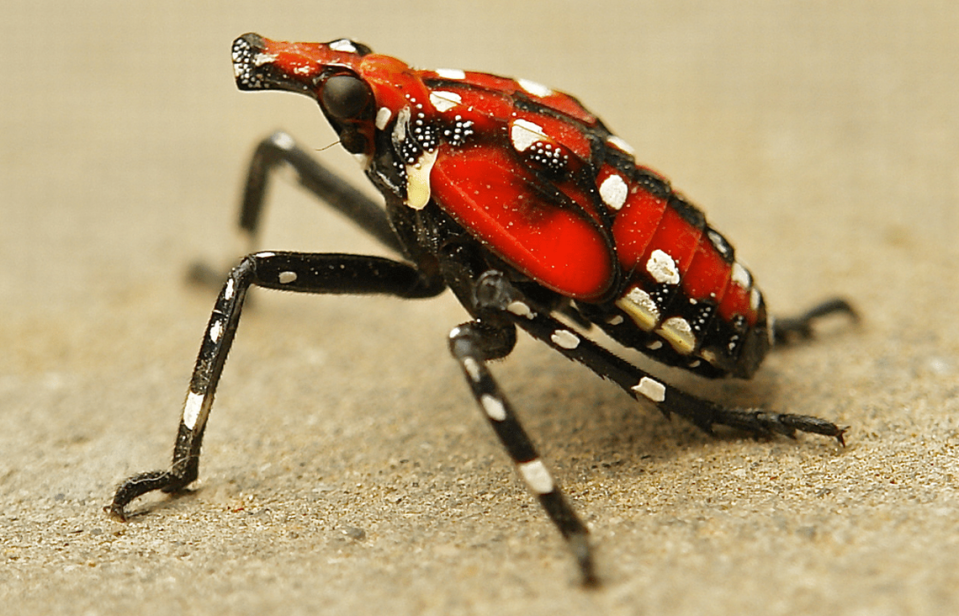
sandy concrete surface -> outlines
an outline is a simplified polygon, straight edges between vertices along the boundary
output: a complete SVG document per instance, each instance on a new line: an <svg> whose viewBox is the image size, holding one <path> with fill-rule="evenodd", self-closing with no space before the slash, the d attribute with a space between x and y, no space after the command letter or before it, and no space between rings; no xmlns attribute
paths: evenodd
<svg viewBox="0 0 959 616"><path fill-rule="evenodd" d="M55 2L9 2L0 21L0 603L3 614L915 614L959 612L959 276L959 7L947 2L413 2ZM815 343L775 353L752 382L705 383L678 376L687 387L720 400L818 415L850 426L845 450L819 436L758 442L725 432L713 439L632 401L617 389L524 336L512 358L493 367L556 475L593 531L605 587L584 593L559 537L520 484L447 355L445 335L465 315L450 295L424 302L348 297L298 297L260 292L239 333L212 413L197 490L178 499L152 495L134 503L129 524L112 521L101 510L123 477L167 464L188 377L213 296L183 282L192 258L230 259L241 170L256 139L281 126L359 183L364 180L335 140L316 107L300 96L235 91L229 59L230 41L248 30L277 38L324 41L348 35L419 66L473 68L526 77L576 94L639 152L638 159L669 176L732 241L758 278L775 313L789 313L835 293L847 295L864 313L860 328L828 320ZM272 194L263 248L376 252L363 235L281 181Z"/></svg>

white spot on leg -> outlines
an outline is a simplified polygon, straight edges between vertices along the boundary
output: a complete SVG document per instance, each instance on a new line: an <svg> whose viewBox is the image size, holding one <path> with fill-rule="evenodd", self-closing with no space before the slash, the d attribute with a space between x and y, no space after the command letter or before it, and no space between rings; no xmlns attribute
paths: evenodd
<svg viewBox="0 0 959 616"><path fill-rule="evenodd" d="M665 399L665 386L661 383L649 377L642 377L638 384L631 388L634 392L638 393L655 402L663 402Z"/></svg>
<svg viewBox="0 0 959 616"><path fill-rule="evenodd" d="M540 126L532 122L522 119L517 119L512 123L510 131L510 136L513 147L519 152L523 152L530 148L535 142L548 140L548 138Z"/></svg>
<svg viewBox="0 0 959 616"><path fill-rule="evenodd" d="M224 299L228 301L232 300L235 292L235 282L232 277L228 279L224 289Z"/></svg>
<svg viewBox="0 0 959 616"><path fill-rule="evenodd" d="M519 464L518 468L523 478L532 491L537 494L546 494L552 492L554 488L552 477L541 460L537 459L529 462Z"/></svg>
<svg viewBox="0 0 959 616"><path fill-rule="evenodd" d="M620 210L625 203L628 196L628 186L621 176L617 174L611 174L602 183L599 188L600 195L604 203L613 210Z"/></svg>
<svg viewBox="0 0 959 616"><path fill-rule="evenodd" d="M297 274L292 271L284 271L279 273L278 280L280 284L289 284L295 282L297 279Z"/></svg>
<svg viewBox="0 0 959 616"><path fill-rule="evenodd" d="M493 396L486 394L481 396L480 402L487 415L492 419L496 421L501 421L505 420L507 416L505 407L501 401Z"/></svg>
<svg viewBox="0 0 959 616"><path fill-rule="evenodd" d="M673 258L669 254L659 249L655 249L651 254L646 266L648 272L657 282L667 284L678 284L680 280L679 270Z"/></svg>
<svg viewBox="0 0 959 616"><path fill-rule="evenodd" d="M188 394L184 407L182 418L183 423L188 429L192 430L196 424L198 418L203 405L204 397L191 391Z"/></svg>
<svg viewBox="0 0 959 616"><path fill-rule="evenodd" d="M467 357L462 360L462 364L465 370L473 382L479 382L481 378L480 367L478 363L471 357Z"/></svg>
<svg viewBox="0 0 959 616"><path fill-rule="evenodd" d="M224 328L223 321L218 319L211 324L209 331L209 336L210 340L214 343L218 342L222 334Z"/></svg>
<svg viewBox="0 0 959 616"><path fill-rule="evenodd" d="M580 338L568 330L556 330L551 336L551 341L558 346L565 349L575 349L580 343Z"/></svg>
<svg viewBox="0 0 959 616"><path fill-rule="evenodd" d="M533 319L535 315L529 306L521 301L517 300L512 302L506 307L507 311L517 316L520 316L529 319Z"/></svg>
<svg viewBox="0 0 959 616"><path fill-rule="evenodd" d="M284 150L293 150L296 146L295 142L291 136L284 132L276 132L271 137L272 143L277 147Z"/></svg>

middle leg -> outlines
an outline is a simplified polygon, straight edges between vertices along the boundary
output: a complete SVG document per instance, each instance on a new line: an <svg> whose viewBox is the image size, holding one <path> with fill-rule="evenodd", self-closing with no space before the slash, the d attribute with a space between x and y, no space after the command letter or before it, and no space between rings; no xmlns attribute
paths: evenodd
<svg viewBox="0 0 959 616"><path fill-rule="evenodd" d="M506 397L486 367L487 361L504 357L512 350L516 340L515 326L508 322L492 326L480 319L453 328L450 334L450 351L460 364L472 393L527 486L540 502L546 513L565 539L578 564L584 585L592 586L598 583L586 526L579 518L544 464Z"/></svg>

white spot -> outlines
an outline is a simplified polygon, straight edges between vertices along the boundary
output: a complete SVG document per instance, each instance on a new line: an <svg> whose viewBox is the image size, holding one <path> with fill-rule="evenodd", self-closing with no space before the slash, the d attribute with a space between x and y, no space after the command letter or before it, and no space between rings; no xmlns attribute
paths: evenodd
<svg viewBox="0 0 959 616"><path fill-rule="evenodd" d="M553 91L546 86L537 82L525 79L518 79L517 82L525 91L538 97L547 97L553 95Z"/></svg>
<svg viewBox="0 0 959 616"><path fill-rule="evenodd" d="M717 232L715 230L709 229L707 235L715 249L726 259L731 259L731 248L724 238Z"/></svg>
<svg viewBox="0 0 959 616"><path fill-rule="evenodd" d="M413 165L406 165L407 181L407 190L406 205L415 210L422 210L430 200L431 192L431 184L430 174L437 157L438 149L431 151L424 151Z"/></svg>
<svg viewBox="0 0 959 616"><path fill-rule="evenodd" d="M775 346L775 318L773 315L769 315L767 319L767 335L770 346Z"/></svg>
<svg viewBox="0 0 959 616"><path fill-rule="evenodd" d="M532 491L537 494L546 494L552 492L554 488L552 477L541 460L538 459L517 465L523 478Z"/></svg>
<svg viewBox="0 0 959 616"><path fill-rule="evenodd" d="M235 283L232 277L227 280L224 291L224 299L228 301L232 300L235 292Z"/></svg>
<svg viewBox="0 0 959 616"><path fill-rule="evenodd" d="M757 288L753 287L750 293L750 307L753 311L757 310L760 304L761 299L761 295Z"/></svg>
<svg viewBox="0 0 959 616"><path fill-rule="evenodd" d="M274 62L277 58L276 54L261 53L257 53L252 60L252 64L257 67Z"/></svg>
<svg viewBox="0 0 959 616"><path fill-rule="evenodd" d="M396 123L395 123L392 136L394 144L401 144L406 138L406 130L410 119L411 113L409 107L403 107L398 114Z"/></svg>
<svg viewBox="0 0 959 616"><path fill-rule="evenodd" d="M507 418L506 410L501 401L494 397L487 394L481 396L480 402L487 415L492 419L496 421L503 421Z"/></svg>
<svg viewBox="0 0 959 616"><path fill-rule="evenodd" d="M465 72L460 69L435 69L435 73L440 77L446 79L456 80L460 80L465 79Z"/></svg>
<svg viewBox="0 0 959 616"><path fill-rule="evenodd" d="M646 347L651 350L658 350L663 347L662 341L656 340L654 340L647 343Z"/></svg>
<svg viewBox="0 0 959 616"><path fill-rule="evenodd" d="M280 284L289 284L297 280L297 274L292 271L283 271L278 276L278 280Z"/></svg>
<svg viewBox="0 0 959 616"><path fill-rule="evenodd" d="M357 53L357 50L352 41L348 39L339 39L341 40L334 41L329 44L329 48L336 51L346 52L353 53Z"/></svg>
<svg viewBox="0 0 959 616"><path fill-rule="evenodd" d="M642 377L636 386L630 387L634 392L638 393L655 402L663 402L665 399L665 393L666 389L663 384L649 377Z"/></svg>
<svg viewBox="0 0 959 616"><path fill-rule="evenodd" d="M507 311L517 316L524 317L528 319L533 319L535 315L529 306L523 302L519 301L513 301L506 307Z"/></svg>
<svg viewBox="0 0 959 616"><path fill-rule="evenodd" d="M615 302L618 307L628 314L633 321L642 329L646 331L650 331L655 327L659 320L660 314L658 307L655 302L649 294L637 286L634 286L626 295Z"/></svg>
<svg viewBox="0 0 959 616"><path fill-rule="evenodd" d="M471 357L465 357L462 362L465 369L472 381L479 382L481 377L479 364Z"/></svg>
<svg viewBox="0 0 959 616"><path fill-rule="evenodd" d="M510 136L514 148L519 152L523 152L530 148L533 144L539 141L544 141L548 139L540 126L532 122L522 119L516 119L511 126Z"/></svg>
<svg viewBox="0 0 959 616"><path fill-rule="evenodd" d="M635 156L635 151L633 147L620 137L614 135L610 135L606 141L615 147L631 156Z"/></svg>
<svg viewBox="0 0 959 616"><path fill-rule="evenodd" d="M602 183L599 188L600 195L604 203L613 210L618 210L622 208L628 196L628 186L621 176L617 174L610 174Z"/></svg>
<svg viewBox="0 0 959 616"><path fill-rule="evenodd" d="M204 401L204 396L190 391L188 394L183 411L182 420L184 424L188 429L192 430L196 424L198 418Z"/></svg>
<svg viewBox="0 0 959 616"><path fill-rule="evenodd" d="M375 119L375 124L376 128L380 130L384 130L387 125L392 117L392 112L389 108L384 106L380 108L377 112Z"/></svg>
<svg viewBox="0 0 959 616"><path fill-rule="evenodd" d="M614 315L607 319L607 323L614 326L619 325L625 321L621 315Z"/></svg>
<svg viewBox="0 0 959 616"><path fill-rule="evenodd" d="M645 267L649 273L657 282L667 284L678 284L680 280L679 272L675 262L671 256L660 249L656 249L652 253Z"/></svg>
<svg viewBox="0 0 959 616"><path fill-rule="evenodd" d="M718 366L719 358L712 350L706 349L700 350L701 357L711 364Z"/></svg>
<svg viewBox="0 0 959 616"><path fill-rule="evenodd" d="M739 262L735 262L732 267L731 280L746 290L751 286L751 277L749 273Z"/></svg>
<svg viewBox="0 0 959 616"><path fill-rule="evenodd" d="M286 150L292 150L295 146L295 141L290 135L284 132L277 132L272 135L271 138L272 143L278 148Z"/></svg>
<svg viewBox="0 0 959 616"><path fill-rule="evenodd" d="M209 337L212 342L217 343L221 336L224 328L222 320L216 320L211 324L209 331Z"/></svg>
<svg viewBox="0 0 959 616"><path fill-rule="evenodd" d="M461 97L458 93L446 91L436 91L430 93L430 101L436 110L440 112L445 112L462 103Z"/></svg>
<svg viewBox="0 0 959 616"><path fill-rule="evenodd" d="M256 253L254 256L258 258L262 258L262 259L274 257L275 253L271 251L263 251Z"/></svg>
<svg viewBox="0 0 959 616"><path fill-rule="evenodd" d="M686 320L681 317L671 317L663 322L662 326L657 330L671 345L676 351L682 354L687 354L693 351L696 345L696 341L690 325Z"/></svg>
<svg viewBox="0 0 959 616"><path fill-rule="evenodd" d="M576 349L580 343L579 337L567 330L556 330L551 336L551 341L558 346L565 349Z"/></svg>

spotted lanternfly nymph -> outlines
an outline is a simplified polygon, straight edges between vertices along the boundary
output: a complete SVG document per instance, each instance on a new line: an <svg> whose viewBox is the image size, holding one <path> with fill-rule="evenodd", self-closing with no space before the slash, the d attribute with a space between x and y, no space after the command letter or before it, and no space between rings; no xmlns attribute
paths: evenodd
<svg viewBox="0 0 959 616"><path fill-rule="evenodd" d="M524 480L571 548L586 585L597 581L587 530L536 452L513 409L488 370L487 362L507 356L515 345L517 327L667 415L680 415L706 431L721 424L759 435L817 433L843 441L844 428L814 417L726 407L682 392L613 353L611 341L705 377L751 377L774 343L809 335L811 322L827 313L855 313L843 299L826 302L799 317L773 322L750 273L737 259L732 245L706 222L704 215L654 172L635 163L632 149L574 98L533 82L453 69L419 70L344 38L325 44L274 42L252 33L235 40L232 53L236 82L241 90L287 90L314 97L345 149L354 155L385 200L385 207L375 203L325 169L283 132L262 141L251 162L239 224L252 243L257 232L269 171L282 163L295 169L301 184L396 253L396 259L357 255L254 251L229 273L207 326L184 406L170 469L134 475L119 486L109 510L121 520L130 501L150 491L178 492L197 478L201 441L225 359L232 344L246 293L251 285L304 293L388 294L404 298L427 298L450 288L472 319L450 331L449 347L481 409Z"/></svg>

